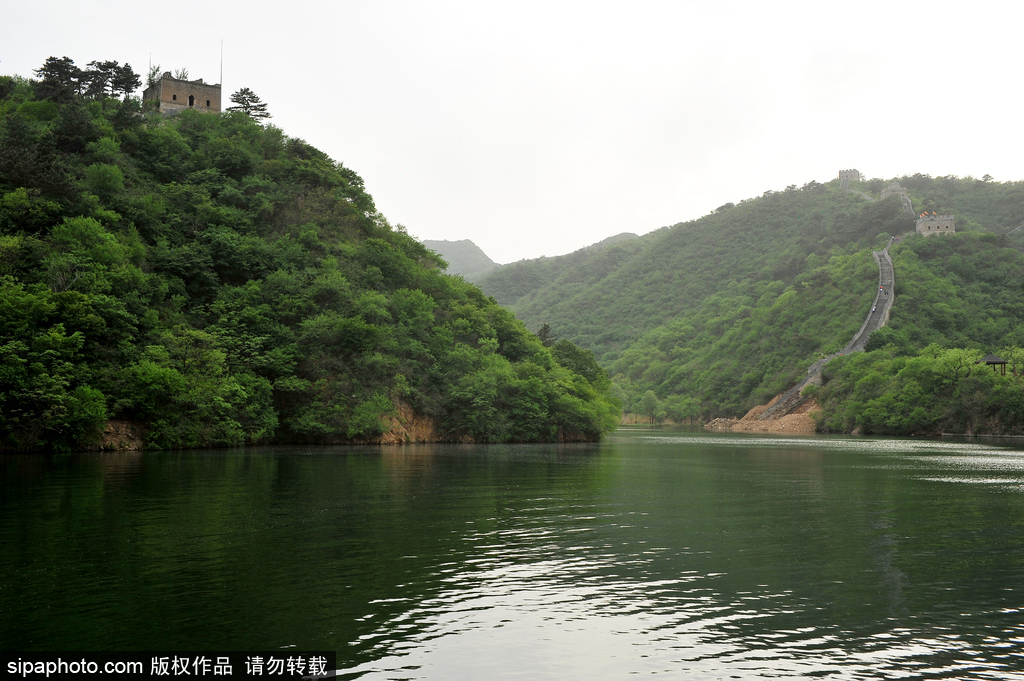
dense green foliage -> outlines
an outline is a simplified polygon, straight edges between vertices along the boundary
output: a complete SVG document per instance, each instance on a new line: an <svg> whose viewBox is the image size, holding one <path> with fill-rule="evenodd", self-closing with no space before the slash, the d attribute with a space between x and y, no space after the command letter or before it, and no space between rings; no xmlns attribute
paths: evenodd
<svg viewBox="0 0 1024 681"><path fill-rule="evenodd" d="M531 260L523 260L503 266L480 279L482 287L500 303L504 305L511 305L534 292L555 284L565 272L581 265L585 267L609 246L639 239L637 235L630 233L622 233L564 256L550 257L543 257Z"/></svg>
<svg viewBox="0 0 1024 681"><path fill-rule="evenodd" d="M816 395L823 407L818 417L819 428L826 431L849 432L858 428L868 434L896 434L977 433L1024 435L1024 376L1010 372L1005 375L977 362L984 355L977 350L930 345L919 353L904 355L892 344L885 348L836 359L826 367L823 376L828 382ZM1024 354L1018 347L1005 347L998 353L1002 359L1012 358L1018 372L1024 368Z"/></svg>
<svg viewBox="0 0 1024 681"><path fill-rule="evenodd" d="M814 183L719 208L709 216L601 249L586 249L567 256L510 264L482 281L483 290L514 309L533 329L546 322L556 334L593 350L610 373L626 410L639 415L684 420L740 415L793 385L820 356L840 350L857 332L871 306L879 272L870 252L883 246L890 236L913 232L914 220L902 211L897 197L871 203L856 193ZM892 344L900 356L915 356L928 347L992 352L1002 347L1024 345L1024 257L1024 231L1004 234L1024 221L1024 183L920 176L899 179L910 191L915 208L956 213L958 235L947 239L907 238L892 248L898 289L890 324L872 337L869 350ZM846 409L850 394L838 385L825 387L824 427L842 430L858 426L856 407L851 418L834 420L835 410ZM875 194L891 181L873 180L853 188Z"/></svg>
<svg viewBox="0 0 1024 681"><path fill-rule="evenodd" d="M141 112L138 99L85 98L68 90L8 76L0 86L0 448L71 448L95 444L108 418L144 423L151 446L207 446L274 441L327 442L373 440L395 424L400 403L431 417L441 438L484 441L594 439L617 423L618 405L608 395L608 378L589 352L545 347L522 323L462 279L444 274L444 261L379 215L359 176L308 144L237 112L215 115L186 111L171 119Z"/></svg>
<svg viewBox="0 0 1024 681"><path fill-rule="evenodd" d="M914 227L895 199L874 203L831 186L810 183L803 188L719 208L710 216L641 237L556 258L510 264L482 282L484 290L509 305L533 328L547 321L559 335L593 351L614 376L627 411L646 413L639 400L652 388L660 399L664 415L676 419L738 414L781 391L819 355L840 349L859 328L872 297L871 283L878 275L867 246Z"/></svg>

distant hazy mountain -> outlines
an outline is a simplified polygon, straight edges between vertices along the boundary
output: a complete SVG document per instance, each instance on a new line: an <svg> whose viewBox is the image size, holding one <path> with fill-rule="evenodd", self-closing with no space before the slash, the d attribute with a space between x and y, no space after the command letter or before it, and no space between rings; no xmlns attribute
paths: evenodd
<svg viewBox="0 0 1024 681"><path fill-rule="evenodd" d="M439 240L423 240L422 242L425 246L441 255L449 264L448 273L461 275L468 281L475 281L500 266L489 258L475 243L467 239L455 241Z"/></svg>

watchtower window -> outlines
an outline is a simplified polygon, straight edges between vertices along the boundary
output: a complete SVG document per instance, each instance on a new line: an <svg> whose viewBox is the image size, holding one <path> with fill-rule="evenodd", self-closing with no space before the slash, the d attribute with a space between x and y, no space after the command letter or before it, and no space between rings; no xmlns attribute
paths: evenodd
<svg viewBox="0 0 1024 681"><path fill-rule="evenodd" d="M195 96L191 95L189 97L189 107L193 107L194 105L194 97Z"/></svg>
<svg viewBox="0 0 1024 681"><path fill-rule="evenodd" d="M209 107L210 107L211 103L210 100L206 100L206 106Z"/></svg>
<svg viewBox="0 0 1024 681"><path fill-rule="evenodd" d="M173 94L172 96L172 100L175 101L176 101L177 97L176 94Z"/></svg>

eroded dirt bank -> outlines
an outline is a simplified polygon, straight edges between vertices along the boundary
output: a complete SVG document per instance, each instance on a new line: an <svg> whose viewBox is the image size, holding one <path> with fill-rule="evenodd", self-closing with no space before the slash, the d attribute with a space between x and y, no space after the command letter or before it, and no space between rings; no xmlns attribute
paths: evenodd
<svg viewBox="0 0 1024 681"><path fill-rule="evenodd" d="M767 404L754 407L742 419L716 419L704 425L706 429L721 431L748 432L763 432L801 434L812 434L816 432L816 428L814 420L810 414L821 409L816 400L812 398L801 404L791 413L776 419L770 419L759 422L758 417L780 397L777 397Z"/></svg>

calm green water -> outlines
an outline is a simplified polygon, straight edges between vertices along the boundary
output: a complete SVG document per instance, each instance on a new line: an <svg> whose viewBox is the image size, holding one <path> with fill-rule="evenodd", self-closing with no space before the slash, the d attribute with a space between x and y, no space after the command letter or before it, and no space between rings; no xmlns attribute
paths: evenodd
<svg viewBox="0 0 1024 681"><path fill-rule="evenodd" d="M335 649L345 679L618 679L640 674L699 679L805 676L1024 679L1024 444L843 438L774 438L675 431L622 430L601 445L288 448L0 458L0 649L114 649L192 650Z"/></svg>

